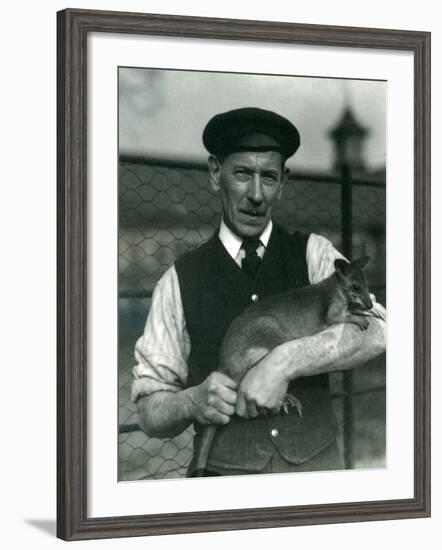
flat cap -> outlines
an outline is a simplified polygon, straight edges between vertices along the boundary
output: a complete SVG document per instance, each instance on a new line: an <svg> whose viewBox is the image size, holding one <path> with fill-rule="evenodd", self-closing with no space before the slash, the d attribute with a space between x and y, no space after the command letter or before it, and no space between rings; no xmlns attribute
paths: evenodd
<svg viewBox="0 0 442 550"><path fill-rule="evenodd" d="M214 116L206 125L202 137L204 145L210 154L227 154L240 151L255 151L278 150L287 158L293 155L300 146L300 136L298 130L290 121L274 112L254 107L246 107L225 112Z"/></svg>

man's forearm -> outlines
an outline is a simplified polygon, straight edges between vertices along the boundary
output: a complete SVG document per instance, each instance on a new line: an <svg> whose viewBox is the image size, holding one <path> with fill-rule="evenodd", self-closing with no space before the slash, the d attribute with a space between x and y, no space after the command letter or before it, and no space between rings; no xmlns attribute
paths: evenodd
<svg viewBox="0 0 442 550"><path fill-rule="evenodd" d="M144 432L153 437L173 437L179 434L187 428L189 424L195 421L201 424L227 424L235 410L237 382L220 372L214 371L200 384L176 392L160 391L153 393L138 400L138 408L140 424Z"/></svg>
<svg viewBox="0 0 442 550"><path fill-rule="evenodd" d="M386 327L384 321L372 317L369 326L364 332L356 325L348 323L332 326L315 335L287 342L274 349L272 353L275 357L276 364L281 368L285 378L290 381L298 377L315 375L328 372L350 369L375 357L384 351L386 347Z"/></svg>
<svg viewBox="0 0 442 550"><path fill-rule="evenodd" d="M142 429L148 436L163 438L176 436L186 429L193 421L192 401L190 396L191 388L176 392L162 391L156 392L148 396L142 397L137 401L139 420Z"/></svg>

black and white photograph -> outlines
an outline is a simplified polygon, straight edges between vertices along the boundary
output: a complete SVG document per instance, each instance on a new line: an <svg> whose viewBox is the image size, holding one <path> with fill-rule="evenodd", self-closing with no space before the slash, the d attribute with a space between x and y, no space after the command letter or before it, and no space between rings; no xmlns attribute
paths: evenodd
<svg viewBox="0 0 442 550"><path fill-rule="evenodd" d="M189 16L69 9L57 13L57 325L57 536L65 540L228 531L428 517L430 509L430 32L412 30Z"/></svg>
<svg viewBox="0 0 442 550"><path fill-rule="evenodd" d="M4 3L1 116L5 160L2 164L3 307L2 386L2 546L6 549L56 550L62 548L150 550L356 550L440 550L442 530L442 456L442 338L442 288L442 154L442 25L437 2L334 1L286 2L178 0L41 2Z"/></svg>
<svg viewBox="0 0 442 550"><path fill-rule="evenodd" d="M386 406L387 384L386 243L387 81L305 76L118 67L118 411L118 482L180 478L375 469L387 468Z"/></svg>

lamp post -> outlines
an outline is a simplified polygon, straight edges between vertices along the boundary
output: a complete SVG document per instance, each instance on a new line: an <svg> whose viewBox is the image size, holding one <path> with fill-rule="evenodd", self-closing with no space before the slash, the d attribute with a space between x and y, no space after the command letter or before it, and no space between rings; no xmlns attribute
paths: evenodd
<svg viewBox="0 0 442 550"><path fill-rule="evenodd" d="M353 174L359 172L365 172L366 169L363 157L363 142L368 134L368 130L357 121L351 109L347 106L344 110L341 118L335 127L328 133L334 144L335 152L335 163L334 167L336 171L342 171L343 166L349 168Z"/></svg>
<svg viewBox="0 0 442 550"><path fill-rule="evenodd" d="M345 257L351 261L353 244L352 199L352 175L365 171L365 166L363 158L363 142L368 133L367 129L358 123L351 110L347 107L338 123L329 133L330 138L334 141L335 155L334 169L341 174L341 227L342 251ZM354 423L353 389L354 383L352 370L343 372L343 412L344 428L343 432L344 446L344 457L345 467L348 469L353 467L353 445Z"/></svg>

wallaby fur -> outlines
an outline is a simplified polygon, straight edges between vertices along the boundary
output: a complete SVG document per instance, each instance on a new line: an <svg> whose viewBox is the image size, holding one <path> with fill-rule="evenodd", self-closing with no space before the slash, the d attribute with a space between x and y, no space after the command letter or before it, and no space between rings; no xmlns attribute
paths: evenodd
<svg viewBox="0 0 442 550"><path fill-rule="evenodd" d="M223 340L220 352L220 363L218 369L239 383L248 371L275 347L285 342L315 334L332 325L347 322L356 324L364 331L369 325L368 317L363 313L373 307L366 278L362 271L369 261L369 257L362 257L350 263L344 260L338 259L334 262L335 272L330 276L319 283L269 296L249 306L232 322ZM193 477L204 477L207 462L217 426L211 425L204 428ZM287 401L291 406L295 406L302 417L300 401L292 396L287 396Z"/></svg>

